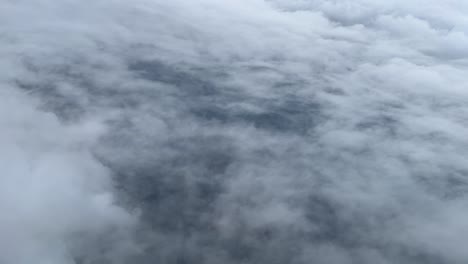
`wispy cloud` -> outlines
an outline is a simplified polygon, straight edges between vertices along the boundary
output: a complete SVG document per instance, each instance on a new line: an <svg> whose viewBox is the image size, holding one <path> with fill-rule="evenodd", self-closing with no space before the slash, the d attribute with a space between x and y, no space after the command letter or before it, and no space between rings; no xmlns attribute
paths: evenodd
<svg viewBox="0 0 468 264"><path fill-rule="evenodd" d="M462 1L433 1L229 0L162 0L34 1L17 0L0 3L0 163L4 171L0 176L0 262L5 264L48 263L300 263L348 264L353 263L465 263L468 258L464 245L467 240L468 142L467 5Z"/></svg>

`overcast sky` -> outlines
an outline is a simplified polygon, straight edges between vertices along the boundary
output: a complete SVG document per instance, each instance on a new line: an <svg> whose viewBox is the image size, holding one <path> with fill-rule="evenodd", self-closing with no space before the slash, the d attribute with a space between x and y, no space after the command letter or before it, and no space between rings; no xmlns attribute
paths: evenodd
<svg viewBox="0 0 468 264"><path fill-rule="evenodd" d="M464 264L468 262L468 32L468 2L460 0L170 0L4 0L0 2L0 242L0 264L147 264L151 263L172 264Z"/></svg>

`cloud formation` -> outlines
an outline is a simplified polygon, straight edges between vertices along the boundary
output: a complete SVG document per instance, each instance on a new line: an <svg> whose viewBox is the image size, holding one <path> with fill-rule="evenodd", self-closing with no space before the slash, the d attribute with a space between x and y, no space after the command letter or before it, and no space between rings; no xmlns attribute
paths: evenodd
<svg viewBox="0 0 468 264"><path fill-rule="evenodd" d="M468 44L468 4L458 0L441 1L223 0L134 0L62 1L52 0L19 0L0 3L0 123L0 162L4 170L0 179L0 234L0 263L109 263L321 263L326 264L379 263L465 263L468 258L464 245L467 241L468 111Z"/></svg>

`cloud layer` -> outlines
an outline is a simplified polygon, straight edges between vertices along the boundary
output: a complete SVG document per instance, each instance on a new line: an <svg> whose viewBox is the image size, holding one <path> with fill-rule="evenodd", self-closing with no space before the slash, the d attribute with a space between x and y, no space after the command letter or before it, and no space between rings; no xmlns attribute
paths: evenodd
<svg viewBox="0 0 468 264"><path fill-rule="evenodd" d="M441 1L223 0L134 0L62 1L50 0L19 0L0 3L0 123L0 162L4 169L0 179L0 251L1 264L123 263L279 263L368 264L411 263L466 263L468 168L468 71L468 4L457 0Z"/></svg>

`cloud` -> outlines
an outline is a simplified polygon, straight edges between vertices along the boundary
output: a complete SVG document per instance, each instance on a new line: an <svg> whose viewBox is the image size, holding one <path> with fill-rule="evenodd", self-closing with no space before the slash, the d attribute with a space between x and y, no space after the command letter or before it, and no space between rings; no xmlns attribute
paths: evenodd
<svg viewBox="0 0 468 264"><path fill-rule="evenodd" d="M90 152L90 146L102 130L99 124L89 122L67 126L60 124L55 116L49 113L39 112L36 108L37 102L27 97L24 93L13 90L9 87L3 87L1 99L1 123L2 129L0 135L2 176L0 182L0 206L2 213L0 228L2 235L0 246L2 255L1 260L5 263L73 263L71 259L85 253L89 257L106 257L89 252L98 244L78 246L74 237L96 239L109 236L105 233L113 232L112 236L124 239L132 227L135 221L131 215L115 205L110 190L109 171L94 159ZM101 248L106 254L118 256L105 246ZM130 241L117 241L110 242L119 247Z"/></svg>
<svg viewBox="0 0 468 264"><path fill-rule="evenodd" d="M468 257L463 247L466 238L467 150L466 66L467 6L463 1L349 1L309 0L289 1L199 0L75 1L36 0L31 1L4 1L0 6L0 84L3 90L0 99L0 161L5 171L0 178L0 209L6 216L0 218L0 230L5 238L0 239L0 262L7 263L167 263L464 263Z"/></svg>

